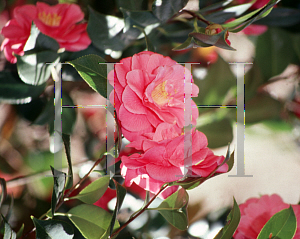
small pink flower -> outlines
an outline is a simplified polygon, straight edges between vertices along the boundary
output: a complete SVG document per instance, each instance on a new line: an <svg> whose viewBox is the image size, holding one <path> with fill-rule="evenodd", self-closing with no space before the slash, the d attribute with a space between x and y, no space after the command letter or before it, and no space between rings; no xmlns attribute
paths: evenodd
<svg viewBox="0 0 300 239"><path fill-rule="evenodd" d="M278 212L284 209L289 208L289 204L284 203L280 196L274 194L270 196L268 195L264 195L260 198L252 198L248 199L244 204L239 205L241 213L241 219L237 229L234 235L234 239L256 239L258 235L263 227L272 216ZM295 234L293 238L296 239L300 238L300 205L292 205L294 211L297 219L297 229Z"/></svg>
<svg viewBox="0 0 300 239"><path fill-rule="evenodd" d="M156 141L148 139L144 139L141 144L144 153L140 154L136 153L129 156L122 156L121 173L125 178L125 185L129 186L134 182L141 187L154 193L158 192L161 186L165 183L178 180L183 177L185 169L188 170L188 174L191 175L201 177L206 177L218 167L224 160L224 156L215 156L211 150L207 146L207 137L202 133L193 129L190 135L191 146L186 149L184 147L184 143L185 135L181 134L177 137L173 137L173 132L169 134L170 138L163 136L163 134L155 132L157 133L152 137L157 139L161 136L160 141ZM227 164L224 164L216 171L220 173L227 172L228 168ZM170 193L177 189L174 187Z"/></svg>
<svg viewBox="0 0 300 239"><path fill-rule="evenodd" d="M30 34L31 25L33 21L42 33L55 39L59 44L61 48L64 48L68 51L79 51L87 48L91 41L86 31L87 23L77 23L83 20L84 15L79 6L75 4L58 4L54 6L50 6L45 3L37 2L36 6L34 5L26 5L15 7L13 15L13 19L8 22L2 30L1 33L5 38L1 46L1 50L4 50L4 53L8 61L15 64L17 60L14 54L23 55L24 53L23 49Z"/></svg>
<svg viewBox="0 0 300 239"><path fill-rule="evenodd" d="M184 100L184 84L185 74L191 74L188 70L168 57L155 53L146 51L121 60L121 64L117 64L114 71L111 71L108 75L109 83L114 86L114 90L110 96L111 103L113 100L122 131L123 135L130 141L135 140L137 136L143 133L153 133L159 124L165 122L174 125L179 128L184 127L184 111L185 107ZM192 123L196 125L196 120L198 116L198 110L192 100ZM192 84L192 97L197 96L199 89L195 84Z"/></svg>

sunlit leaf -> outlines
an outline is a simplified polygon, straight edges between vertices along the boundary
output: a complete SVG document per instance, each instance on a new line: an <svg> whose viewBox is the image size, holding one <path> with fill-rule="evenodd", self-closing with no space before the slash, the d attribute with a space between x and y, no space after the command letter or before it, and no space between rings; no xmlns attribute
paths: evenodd
<svg viewBox="0 0 300 239"><path fill-rule="evenodd" d="M83 189L81 190L79 194L70 198L71 199L77 199L83 202L90 204L92 204L99 200L103 194L104 194L108 187L110 178L108 177L110 176L104 176L94 181L87 186Z"/></svg>
<svg viewBox="0 0 300 239"><path fill-rule="evenodd" d="M89 85L92 89L99 93L104 97L107 98L107 67L105 64L98 64L100 63L104 63L105 61L104 59L99 56L95 55L88 55L79 58L75 60L68 62L70 64L77 70L80 75Z"/></svg>
<svg viewBox="0 0 300 239"><path fill-rule="evenodd" d="M3 239L16 239L16 234L12 229L10 225L7 221L5 217L1 214L2 218L4 222L4 235Z"/></svg>
<svg viewBox="0 0 300 239"><path fill-rule="evenodd" d="M85 238L90 239L98 239L102 237L102 236L110 226L112 215L105 210L97 206L93 205L86 204L82 204L73 208L67 213L64 215L68 216L73 223L78 229ZM119 227L118 221L116 221L114 228L115 229Z"/></svg>
<svg viewBox="0 0 300 239"><path fill-rule="evenodd" d="M52 196L51 203L51 209L52 215L54 215L56 206L60 199L63 194L64 189L66 180L66 174L53 168L54 167L50 166L53 175L54 183Z"/></svg>
<svg viewBox="0 0 300 239"><path fill-rule="evenodd" d="M286 239L292 239L295 234L297 227L296 217L292 207L291 206L287 209L281 210L281 211L272 216L269 220L264 226L260 232L257 238L258 239L272 238L277 239L283 238Z"/></svg>
<svg viewBox="0 0 300 239"><path fill-rule="evenodd" d="M37 219L32 216L32 219L36 228L36 239L57 239L55 238L64 239L72 239L74 235L74 232L72 226L66 222L58 220L41 220Z"/></svg>

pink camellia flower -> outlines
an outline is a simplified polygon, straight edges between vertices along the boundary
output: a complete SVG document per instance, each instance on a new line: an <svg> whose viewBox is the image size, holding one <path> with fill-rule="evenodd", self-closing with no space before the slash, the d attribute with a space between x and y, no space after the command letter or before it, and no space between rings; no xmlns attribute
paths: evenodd
<svg viewBox="0 0 300 239"><path fill-rule="evenodd" d="M45 3L41 2L37 2L36 6L37 10L37 17L34 21L39 30L43 33L55 39L59 44L61 48L64 48L68 51L79 51L85 49L90 45L91 41L86 31L87 23L77 23L84 19L84 14L81 10L79 6L75 4L59 4L52 6L50 6Z"/></svg>
<svg viewBox="0 0 300 239"><path fill-rule="evenodd" d="M19 6L14 9L13 15L13 19L7 22L7 24L2 28L1 33L5 38L1 46L1 50L4 50L5 57L12 63L16 63L17 59L14 54L20 55L24 55L23 49L28 38L30 34L31 24L37 13L35 5L25 5L23 6Z"/></svg>
<svg viewBox="0 0 300 239"><path fill-rule="evenodd" d="M186 149L184 143L185 135L181 134L175 138L173 134L175 132L169 131L170 133L169 137L165 136L160 132L156 131L154 137L152 138L161 139L160 141L149 140L145 139L142 143L142 148L145 152L141 154L136 153L129 156L122 156L121 173L125 178L125 186L130 186L133 182L146 190L154 193L158 192L160 188L164 183L179 180L185 174L185 170L188 170L188 175L191 175L199 177L206 177L216 169L218 173L222 173L227 172L228 168L227 164L222 165L221 167L217 168L224 161L224 156L215 156L211 150L207 146L207 139L205 135L197 130L193 129L189 135L190 146ZM168 193L170 194L178 188L174 188Z"/></svg>
<svg viewBox="0 0 300 239"><path fill-rule="evenodd" d="M64 48L68 51L79 51L87 48L91 41L86 31L87 23L77 23L83 20L84 15L79 6L75 4L58 4L54 6L50 6L45 3L37 2L36 6L34 5L26 5L15 7L13 14L13 19L8 22L2 29L1 33L5 38L1 46L1 50L4 50L4 53L8 61L15 64L17 60L14 54L23 55L24 53L23 49L27 40L30 35L30 31L32 22L33 21L42 33L55 39L59 44L61 48Z"/></svg>
<svg viewBox="0 0 300 239"><path fill-rule="evenodd" d="M184 100L184 83L185 75L191 74L188 70L170 58L153 52L146 51L137 54L132 57L125 58L121 60L120 64L115 65L115 70L110 72L108 76L109 83L114 86L114 90L110 96L110 100L114 103L118 118L123 134L129 141L133 141L136 137L142 133L153 133L159 124L165 122L174 125L179 128L184 127L184 111L185 107ZM198 116L198 109L192 100L192 124L196 124L196 120ZM197 96L199 89L195 84L192 84L192 97Z"/></svg>
<svg viewBox="0 0 300 239"><path fill-rule="evenodd" d="M260 198L250 198L244 203L239 206L241 213L241 219L237 229L234 235L234 239L256 239L259 234L261 230L270 218L275 214L280 211L284 209L289 208L289 204L284 203L280 196L276 194L270 195L264 195ZM297 221L297 229L295 234L293 238L296 239L300 238L300 205L292 205Z"/></svg>

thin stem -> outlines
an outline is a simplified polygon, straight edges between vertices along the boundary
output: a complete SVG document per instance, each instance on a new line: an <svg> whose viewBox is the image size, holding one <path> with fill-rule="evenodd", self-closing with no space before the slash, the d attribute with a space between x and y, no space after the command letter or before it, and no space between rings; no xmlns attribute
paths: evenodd
<svg viewBox="0 0 300 239"><path fill-rule="evenodd" d="M146 204L142 210L138 212L135 216L132 217L126 222L117 230L109 237L112 238L125 228L128 224L134 220L146 210L154 200L164 189L168 187L168 185L166 185L162 187L158 193L154 195L152 199Z"/></svg>

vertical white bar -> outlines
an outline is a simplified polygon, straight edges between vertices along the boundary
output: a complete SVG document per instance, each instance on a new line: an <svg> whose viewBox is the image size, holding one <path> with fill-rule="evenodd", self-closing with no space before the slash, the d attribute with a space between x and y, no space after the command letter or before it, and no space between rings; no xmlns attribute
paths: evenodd
<svg viewBox="0 0 300 239"><path fill-rule="evenodd" d="M62 94L61 73L61 65L62 64L58 63L51 69L52 71L52 76L55 82L54 91L55 96L54 101L55 110L54 127L54 168L58 170L62 170L62 144L63 146L62 137Z"/></svg>
<svg viewBox="0 0 300 239"><path fill-rule="evenodd" d="M188 167L192 166L192 158L188 158L189 154L189 152L192 152L192 137L191 133L192 127L192 101L191 97L192 93L192 77L191 73L192 71L191 67L192 63L185 63L184 82L184 120L185 124L184 125L184 174L185 176L188 172Z"/></svg>
<svg viewBox="0 0 300 239"><path fill-rule="evenodd" d="M245 175L245 156L244 152L245 130L245 85L244 81L245 69L245 64L253 64L251 63L229 63L232 64L236 64L237 66L237 146L236 150L237 154L237 163L236 161L237 169L237 174L235 175L228 175L228 177L253 177L253 175Z"/></svg>

